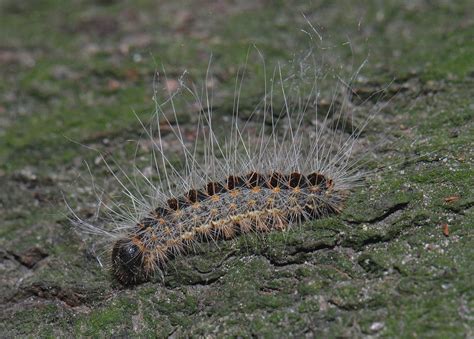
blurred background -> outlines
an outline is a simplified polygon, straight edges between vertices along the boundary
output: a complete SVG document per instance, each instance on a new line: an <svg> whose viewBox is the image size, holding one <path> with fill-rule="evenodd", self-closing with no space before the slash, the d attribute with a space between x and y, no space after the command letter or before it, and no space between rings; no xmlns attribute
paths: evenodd
<svg viewBox="0 0 474 339"><path fill-rule="evenodd" d="M338 48L337 64L342 67L359 65L365 57L370 60L364 72L365 78L375 73L379 82L405 78L414 72L424 80L463 76L472 69L471 19L466 2L384 1L368 1L357 5L350 1L333 2L315 1L138 1L131 4L124 1L37 1L5 1L1 3L0 55L1 69L0 99L1 135L5 141L0 148L3 169L17 169L32 163L53 164L71 160L74 144L64 142L64 136L79 141L92 137L100 131L119 130L137 122L131 111L148 114L153 108L151 100L154 72L164 66L172 83L187 69L194 81L203 80L211 52L213 56L215 88L219 91L233 90L236 70L245 60L249 47L254 43L262 51L268 65L288 61L312 43L302 30L311 31L304 16L318 28L331 47L350 41L350 48Z"/></svg>

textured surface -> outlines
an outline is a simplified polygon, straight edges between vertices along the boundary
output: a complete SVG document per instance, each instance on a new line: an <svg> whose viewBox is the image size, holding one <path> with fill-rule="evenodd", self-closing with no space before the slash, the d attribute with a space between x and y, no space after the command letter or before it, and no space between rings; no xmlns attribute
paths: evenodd
<svg viewBox="0 0 474 339"><path fill-rule="evenodd" d="M473 174L474 65L473 14L468 1L444 2L412 1L366 1L363 5L348 1L283 2L274 6L260 1L211 2L177 1L158 5L139 0L132 9L119 1L71 1L67 7L60 1L25 2L1 1L0 44L0 254L0 332L7 337L22 335L152 335L241 335L406 336L473 337L474 307ZM85 160L96 178L108 179L98 154L83 145L113 154L119 160L139 158L149 147L144 140L137 150L135 140L143 141L142 130L132 111L144 119L153 108L151 101L153 72L162 63L167 67L167 86L173 87L185 68L198 80L204 77L210 51L214 54L215 110L220 115L230 114L236 69L253 41L263 51L268 64L285 61L308 46L302 11L334 45L350 40L333 65L358 65L369 54L368 63L354 86L359 99L367 98L390 83L388 95L397 94L365 131L362 139L374 147L377 160L390 166L370 178L366 186L355 191L341 216L307 223L294 231L264 236L244 236L235 241L204 245L197 254L173 261L163 286L153 281L131 289L119 289L96 261L94 250L71 231L64 214L62 192L78 201L81 216L93 215L90 179L77 186L77 173L88 176ZM251 109L262 92L260 86L246 86L241 97L242 114ZM193 107L184 107L182 117L192 119Z"/></svg>

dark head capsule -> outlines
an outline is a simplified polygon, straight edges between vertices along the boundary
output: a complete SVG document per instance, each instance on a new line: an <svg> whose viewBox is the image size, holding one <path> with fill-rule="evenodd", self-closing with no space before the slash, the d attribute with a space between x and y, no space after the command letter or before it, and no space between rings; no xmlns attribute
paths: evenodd
<svg viewBox="0 0 474 339"><path fill-rule="evenodd" d="M128 239L121 239L116 242L112 251L112 270L115 277L118 281L124 285L132 285L146 280L146 275L143 269L143 256L137 245L136 245Z"/></svg>

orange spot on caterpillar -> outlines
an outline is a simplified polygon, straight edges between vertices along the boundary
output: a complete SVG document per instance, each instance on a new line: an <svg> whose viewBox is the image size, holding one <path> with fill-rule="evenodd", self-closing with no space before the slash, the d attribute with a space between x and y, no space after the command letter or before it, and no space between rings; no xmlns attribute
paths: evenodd
<svg viewBox="0 0 474 339"><path fill-rule="evenodd" d="M245 218L236 218L235 222L238 224L242 233L249 233L252 229L252 223L249 219Z"/></svg>
<svg viewBox="0 0 474 339"><path fill-rule="evenodd" d="M275 199L270 197L268 199L267 197L266 204L264 204L268 207L274 206L272 205L275 203Z"/></svg>
<svg viewBox="0 0 474 339"><path fill-rule="evenodd" d="M252 193L256 194L260 193L261 189L260 186L256 186L252 188L251 191Z"/></svg>
<svg viewBox="0 0 474 339"><path fill-rule="evenodd" d="M136 236L135 235L132 239L132 243L139 248L139 249L142 253L145 249L143 242Z"/></svg>
<svg viewBox="0 0 474 339"><path fill-rule="evenodd" d="M255 199L252 199L248 200L247 204L249 207L253 207L256 206L257 202Z"/></svg>
<svg viewBox="0 0 474 339"><path fill-rule="evenodd" d="M196 232L202 235L209 235L212 230L212 228L210 224L205 224L195 228Z"/></svg>
<svg viewBox="0 0 474 339"><path fill-rule="evenodd" d="M194 238L195 234L194 229L193 231L189 231L184 233L181 235L181 239L185 241L192 241Z"/></svg>
<svg viewBox="0 0 474 339"><path fill-rule="evenodd" d="M234 198L240 195L241 193L241 191L237 189L233 189L233 190L229 192L230 196Z"/></svg>
<svg viewBox="0 0 474 339"><path fill-rule="evenodd" d="M169 239L166 241L166 245L170 251L174 254L178 254L182 251L181 250L183 247L182 239L180 238L172 238L174 239Z"/></svg>
<svg viewBox="0 0 474 339"><path fill-rule="evenodd" d="M219 234L225 238L228 239L234 237L235 233L235 225L231 222L228 220L223 220L212 224L217 232Z"/></svg>
<svg viewBox="0 0 474 339"><path fill-rule="evenodd" d="M173 217L175 220L179 220L184 214L183 210L179 209L177 210L173 213Z"/></svg>

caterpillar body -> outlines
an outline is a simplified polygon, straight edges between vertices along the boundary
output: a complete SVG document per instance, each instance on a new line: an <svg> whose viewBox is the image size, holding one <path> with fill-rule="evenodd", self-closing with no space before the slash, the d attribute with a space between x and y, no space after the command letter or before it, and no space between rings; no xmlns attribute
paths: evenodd
<svg viewBox="0 0 474 339"><path fill-rule="evenodd" d="M161 206L152 211L148 216L142 219L126 237L116 242L112 252L113 273L120 282L127 284L142 281L151 275L171 257L187 251L198 241L207 241L213 239L231 239L238 235L253 232L283 231L296 223L320 217L340 210L345 194L344 190L335 187L334 182L319 173L312 173L306 176L296 172L286 176L277 172L266 174L253 172L243 176L230 176L222 182L211 182L201 190L192 189L179 199L174 198L167 200L167 206Z"/></svg>
<svg viewBox="0 0 474 339"><path fill-rule="evenodd" d="M81 231L100 235L106 243L113 276L124 285L136 284L147 280L158 272L162 273L171 258L193 251L200 242L230 239L250 232L265 233L273 231L286 231L304 221L324 217L341 211L349 193L365 176L359 165L361 160L353 157L356 140L373 115L373 111L358 127L354 127L348 82L340 82L333 92L333 98L322 114L320 110L321 96L317 86L322 76L314 71L315 66L301 61L298 66L301 77L292 73L284 76L281 66L276 67L271 80L265 79L265 94L250 116L244 119L239 116L239 106L243 75L236 83L236 93L232 119L222 124L226 127L224 139L219 137L212 111L212 99L207 87L201 96L180 77L179 88L169 93L165 101L160 102L155 92L156 123L152 129L145 129L147 136L152 142L153 153L151 158L157 181L153 180L141 170L136 170L141 181L147 184L149 193L145 195L130 174L124 174L124 180L108 167L129 200L128 206L118 203L105 204L104 199L99 200L113 228L99 227L78 217L73 211L74 223ZM175 102L179 94L187 94L200 110L193 140L190 142L180 126ZM184 164L178 165L171 160L166 140L169 136L179 143ZM301 80L309 74L313 77L310 86L304 87ZM165 137L163 125L169 133ZM208 69L206 84L211 74ZM262 121L254 124L252 118Z"/></svg>

